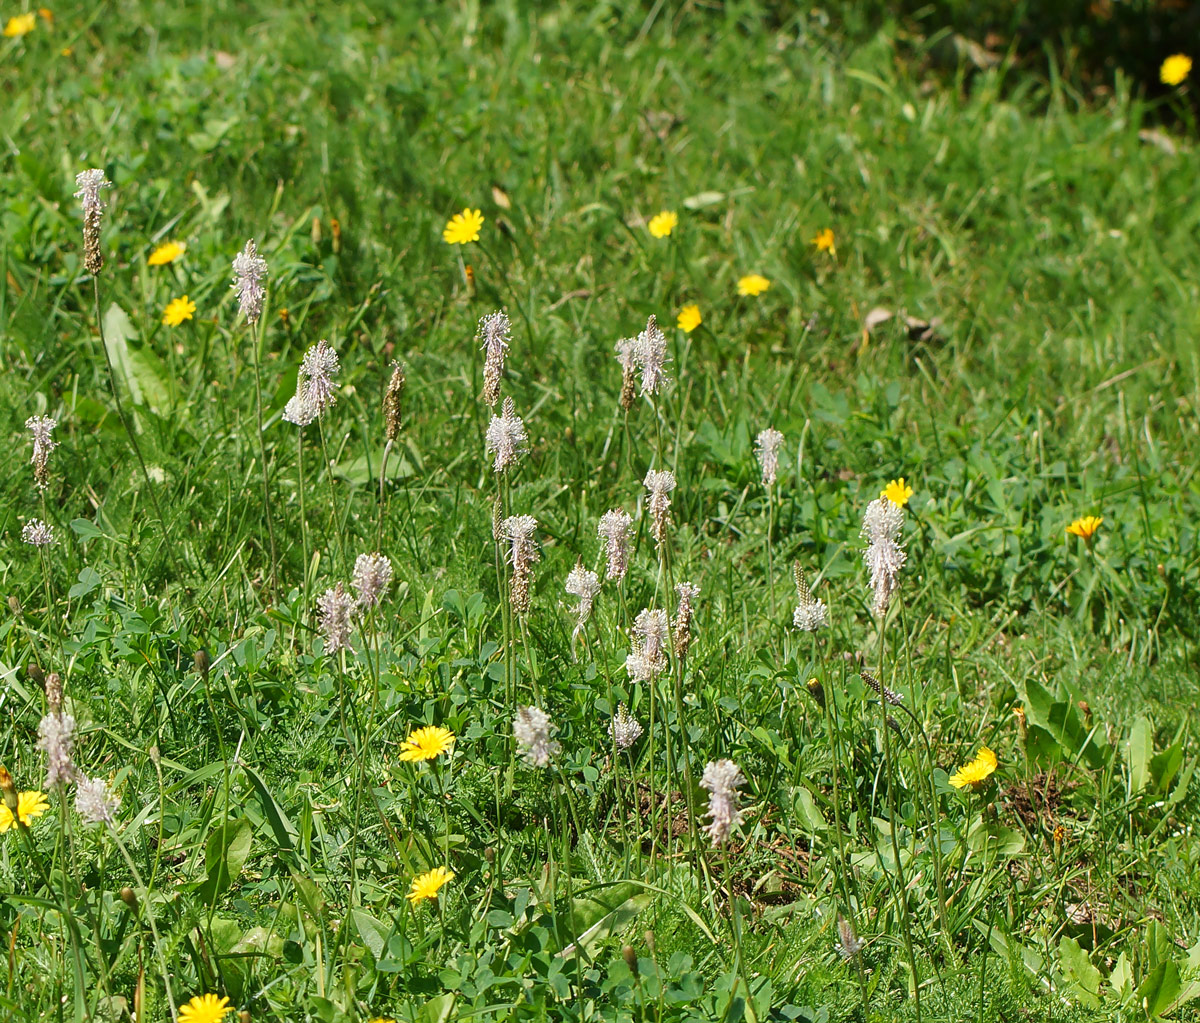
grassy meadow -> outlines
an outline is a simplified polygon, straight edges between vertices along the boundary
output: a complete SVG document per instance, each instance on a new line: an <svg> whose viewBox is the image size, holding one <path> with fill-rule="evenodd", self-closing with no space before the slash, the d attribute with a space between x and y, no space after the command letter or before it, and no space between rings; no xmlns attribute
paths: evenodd
<svg viewBox="0 0 1200 1023"><path fill-rule="evenodd" d="M0 11L0 335L8 443L0 454L0 765L0 1019L107 1023L633 1021L1080 1021L1200 1018L1200 846L1193 845L1200 568L1198 207L1188 88L1114 75L1100 88L1049 43L1036 69L864 4L660 3L181 4L120 1Z"/></svg>

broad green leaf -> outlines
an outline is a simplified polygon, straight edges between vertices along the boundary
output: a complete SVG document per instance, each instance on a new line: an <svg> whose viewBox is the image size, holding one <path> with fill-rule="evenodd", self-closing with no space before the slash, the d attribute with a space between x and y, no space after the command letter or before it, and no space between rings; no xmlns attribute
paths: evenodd
<svg viewBox="0 0 1200 1023"><path fill-rule="evenodd" d="M1142 983L1138 988L1136 994L1137 1001L1142 1005L1147 1015L1152 1018L1160 1017L1175 1005L1181 993L1182 985L1178 968L1173 961L1168 960L1159 964Z"/></svg>
<svg viewBox="0 0 1200 1023"><path fill-rule="evenodd" d="M457 995L453 992L446 992L432 999L423 1006L418 1016L418 1023L447 1023L453 1012Z"/></svg>
<svg viewBox="0 0 1200 1023"><path fill-rule="evenodd" d="M627 882L614 885L575 899L572 904L572 922L577 935L576 939L560 951L559 957L566 957L581 949L586 953L597 942L619 932L635 919L650 900L650 894Z"/></svg>
<svg viewBox="0 0 1200 1023"><path fill-rule="evenodd" d="M1133 972L1126 952L1122 951L1115 964L1110 975L1109 980L1113 995L1124 1005L1133 994Z"/></svg>
<svg viewBox="0 0 1200 1023"><path fill-rule="evenodd" d="M1153 753L1153 725L1147 717L1143 716L1137 719L1132 726L1127 744L1127 757L1130 774L1130 784L1131 794L1139 794L1145 790L1151 778L1150 766Z"/></svg>
<svg viewBox="0 0 1200 1023"><path fill-rule="evenodd" d="M370 951L373 958L377 961L383 957L392 928L361 909L355 907L351 912L351 917L364 944Z"/></svg>
<svg viewBox="0 0 1200 1023"><path fill-rule="evenodd" d="M251 823L243 818L214 828L207 841L205 851L205 864L207 877L198 890L198 894L208 903L214 903L219 895L229 888L240 874L250 853L252 833Z"/></svg>
<svg viewBox="0 0 1200 1023"><path fill-rule="evenodd" d="M148 349L131 347L130 342L138 339L138 332L122 308L113 302L103 317L104 340L115 374L134 405L147 405L151 410L158 411L169 406L169 392L160 360Z"/></svg>
<svg viewBox="0 0 1200 1023"><path fill-rule="evenodd" d="M802 785L797 787L795 794L795 805L802 823L807 829L814 832L827 830L828 824L820 810L816 805L811 792Z"/></svg>
<svg viewBox="0 0 1200 1023"><path fill-rule="evenodd" d="M1064 936L1060 942L1059 949L1060 963L1071 993L1086 1007L1097 1010L1100 1006L1101 973L1091 962L1087 954L1073 937Z"/></svg>

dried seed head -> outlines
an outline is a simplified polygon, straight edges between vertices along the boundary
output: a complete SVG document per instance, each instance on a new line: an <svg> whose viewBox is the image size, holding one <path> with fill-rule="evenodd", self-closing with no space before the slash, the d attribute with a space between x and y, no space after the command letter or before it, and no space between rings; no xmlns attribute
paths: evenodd
<svg viewBox="0 0 1200 1023"><path fill-rule="evenodd" d="M52 439L52 432L58 424L53 418L41 416L27 418L25 425L32 433L33 448L31 462L34 472L35 484L39 490L45 490L49 482L48 461L50 453L59 444Z"/></svg>
<svg viewBox="0 0 1200 1023"><path fill-rule="evenodd" d="M342 583L338 582L336 587L328 589L318 599L319 626L325 638L325 653L332 654L342 649L348 649L353 623L354 601L346 591Z"/></svg>
<svg viewBox="0 0 1200 1023"><path fill-rule="evenodd" d="M797 604L793 616L793 623L795 628L802 631L815 631L828 625L828 614L826 606L821 600L814 598L809 588L798 560L794 565L794 576L797 592Z"/></svg>
<svg viewBox="0 0 1200 1023"><path fill-rule="evenodd" d="M531 766L544 767L548 765L551 757L559 753L562 745L551 738L558 730L544 710L530 706L520 706L513 720L513 733L520 754L525 762Z"/></svg>
<svg viewBox="0 0 1200 1023"><path fill-rule="evenodd" d="M364 553L357 557L352 578L352 585L358 597L358 607L373 608L378 606L391 580L393 570L389 558L379 553L370 554Z"/></svg>
<svg viewBox="0 0 1200 1023"><path fill-rule="evenodd" d="M649 681L667 669L668 665L667 652L670 639L668 616L666 611L658 609L645 609L637 615L632 631L632 649L625 662L625 668L631 679L638 681Z"/></svg>
<svg viewBox="0 0 1200 1023"><path fill-rule="evenodd" d="M401 426L401 411L403 394L406 384L406 378L401 364L396 360L391 364L392 372L385 393L383 401L383 412L385 424L385 440L394 441L398 438Z"/></svg>
<svg viewBox="0 0 1200 1023"><path fill-rule="evenodd" d="M75 807L84 822L88 824L113 823L115 810L120 806L120 799L110 792L107 783L100 777L89 779L84 776L77 779Z"/></svg>
<svg viewBox="0 0 1200 1023"><path fill-rule="evenodd" d="M107 207L101 197L101 189L112 187L112 183L107 180L103 171L99 169L89 169L77 174L76 181L78 190L74 196L80 200L84 215L84 267L93 277L99 274L103 266L103 259L100 241L100 229L103 210Z"/></svg>
<svg viewBox="0 0 1200 1023"><path fill-rule="evenodd" d="M578 562L568 575L565 584L565 591L570 595L577 596L580 602L575 611L576 625L571 638L576 639L583 630L591 614L594 600L601 586L598 574L582 567Z"/></svg>
<svg viewBox="0 0 1200 1023"><path fill-rule="evenodd" d="M706 815L711 822L702 829L709 835L714 847L723 844L742 820L737 789L746 784L746 779L736 764L728 758L707 763L699 784L710 793Z"/></svg>
<svg viewBox="0 0 1200 1023"><path fill-rule="evenodd" d="M40 519L30 519L24 526L22 530L22 542L36 546L46 546L54 543L55 539L52 527Z"/></svg>
<svg viewBox="0 0 1200 1023"><path fill-rule="evenodd" d="M756 440L756 454L760 465L762 482L764 486L773 486L777 479L778 465L778 452L784 440L783 434L772 428L766 428L758 434Z"/></svg>
<svg viewBox="0 0 1200 1023"><path fill-rule="evenodd" d="M502 524L502 533L509 546L508 558L514 570L510 583L510 604L514 612L521 616L527 614L530 608L531 566L541 558L534 537L537 523L533 515L509 516Z"/></svg>
<svg viewBox="0 0 1200 1023"><path fill-rule="evenodd" d="M682 660L686 658L691 643L691 624L694 612L693 602L698 596L700 591L698 586L689 582L681 582L675 587L679 599L674 627L674 643L676 657Z"/></svg>
<svg viewBox="0 0 1200 1023"><path fill-rule="evenodd" d="M493 415L486 431L485 441L487 454L494 455L493 468L496 473L503 473L519 463L520 457L528 450L528 440L523 422L515 413L515 404L511 398L506 397L503 403L501 416Z"/></svg>
<svg viewBox="0 0 1200 1023"><path fill-rule="evenodd" d="M908 557L899 538L904 524L904 513L901 507L883 497L869 503L864 515L861 536L869 542L863 556L871 575L870 583L873 593L872 612L878 616L886 615L892 596L898 588L898 573Z"/></svg>
<svg viewBox="0 0 1200 1023"><path fill-rule="evenodd" d="M628 569L629 547L632 518L623 510L613 509L601 516L598 525L598 535L605 542L606 570L607 578L620 580L626 576Z"/></svg>
<svg viewBox="0 0 1200 1023"><path fill-rule="evenodd" d="M256 323L262 314L265 298L265 288L262 284L268 273L268 264L257 252L254 240L250 238L242 251L235 256L232 265L234 280L232 286L236 291L240 311L249 323Z"/></svg>
<svg viewBox="0 0 1200 1023"><path fill-rule="evenodd" d="M304 399L312 404L318 417L336 402L336 388L334 377L341 371L337 353L326 339L321 339L307 350L301 364L300 373L304 381L303 386Z"/></svg>
<svg viewBox="0 0 1200 1023"><path fill-rule="evenodd" d="M865 684L886 702L895 706L900 706L904 703L899 693L883 685L871 672L864 670L859 673Z"/></svg>
<svg viewBox="0 0 1200 1023"><path fill-rule="evenodd" d="M643 733L643 728L634 716L630 714L625 704L620 702L617 712L610 721L608 732L618 751L629 749Z"/></svg>
<svg viewBox="0 0 1200 1023"><path fill-rule="evenodd" d="M499 390L511 334L511 323L504 311L497 311L480 318L476 340L482 340L482 349L485 354L483 399L488 406L494 407L499 400Z"/></svg>
<svg viewBox="0 0 1200 1023"><path fill-rule="evenodd" d="M61 676L57 672L53 672L44 678L44 690L46 697L48 710L52 713L58 713L62 710L63 694L63 688Z"/></svg>
<svg viewBox="0 0 1200 1023"><path fill-rule="evenodd" d="M671 505L670 493L676 488L676 478L671 471L657 471L652 469L648 471L643 483L649 492L649 510L652 520L651 530L656 542L656 549L661 549L667 540L671 523L670 509Z"/></svg>

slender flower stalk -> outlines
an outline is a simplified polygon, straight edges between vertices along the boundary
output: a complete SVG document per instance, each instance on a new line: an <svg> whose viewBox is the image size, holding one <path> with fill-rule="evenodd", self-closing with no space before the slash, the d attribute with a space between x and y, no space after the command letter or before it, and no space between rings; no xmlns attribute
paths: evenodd
<svg viewBox="0 0 1200 1023"><path fill-rule="evenodd" d="M254 240L250 239L232 261L234 278L232 286L236 291L240 311L250 328L250 349L255 385L256 407L256 423L265 517L269 542L270 571L268 593L272 598L278 583L278 563L270 485L270 464L265 444L262 389L260 363L264 329L255 332L254 325L259 324L265 300L265 289L262 283L268 272L268 264L257 252ZM304 415L290 403L284 414L290 413L290 421L295 422Z"/></svg>
<svg viewBox="0 0 1200 1023"><path fill-rule="evenodd" d="M103 265L100 238L100 222L105 205L100 196L101 189L112 187L101 169L91 169L79 173L76 178L78 190L74 195L80 199L84 214L84 265L92 279L95 316L110 385L118 414L137 459L151 502L160 524L162 540L175 578L183 578L174 555L174 547L169 541L169 525L162 513L155 484L150 475L131 421L126 414L117 384L115 371L104 331L99 284L99 275Z"/></svg>

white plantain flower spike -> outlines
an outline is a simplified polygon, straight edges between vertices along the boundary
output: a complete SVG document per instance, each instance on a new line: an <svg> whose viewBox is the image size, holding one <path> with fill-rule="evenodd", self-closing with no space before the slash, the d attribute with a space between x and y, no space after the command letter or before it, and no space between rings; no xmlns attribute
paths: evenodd
<svg viewBox="0 0 1200 1023"><path fill-rule="evenodd" d="M742 818L737 789L746 784L746 779L736 764L728 758L707 763L699 784L710 793L706 815L711 822L702 828L709 836L714 847L722 845L741 822Z"/></svg>
<svg viewBox="0 0 1200 1023"><path fill-rule="evenodd" d="M667 470L659 471L650 469L643 482L649 493L648 507L651 517L651 531L656 543L656 548L660 549L667 541L671 524L671 499L669 495L676 487L676 479L673 473Z"/></svg>
<svg viewBox="0 0 1200 1023"><path fill-rule="evenodd" d="M520 706L513 722L513 734L517 743L518 751L527 765L538 767L546 767L552 757L560 752L561 744L551 738L558 730L544 710L530 706Z"/></svg>
<svg viewBox="0 0 1200 1023"><path fill-rule="evenodd" d="M482 340L485 361L484 368L484 402L493 408L499 400L499 390L511 334L511 323L504 311L497 311L480 318L476 340Z"/></svg>
<svg viewBox="0 0 1200 1023"><path fill-rule="evenodd" d="M580 602L575 611L576 625L572 635L573 641L581 634L591 614L595 597L599 592L601 585L598 574L577 564L568 575L564 587L568 594L578 597Z"/></svg>
<svg viewBox="0 0 1200 1023"><path fill-rule="evenodd" d="M35 484L39 490L45 490L49 482L48 460L50 454L58 444L52 437L52 433L58 424L53 418L41 416L27 418L25 425L32 433L33 448L31 462L34 472Z"/></svg>
<svg viewBox="0 0 1200 1023"><path fill-rule="evenodd" d="M864 516L861 535L869 543L862 557L870 572L870 583L873 593L872 611L877 616L885 616L892 596L898 588L898 573L908 557L899 538L904 524L904 513L901 507L883 497L869 503Z"/></svg>
<svg viewBox="0 0 1200 1023"><path fill-rule="evenodd" d="M793 623L795 628L802 631L816 631L829 625L826 605L812 595L799 562L794 562L794 576L797 592L797 604L793 616Z"/></svg>
<svg viewBox="0 0 1200 1023"><path fill-rule="evenodd" d="M598 525L598 535L605 542L606 574L608 579L624 579L628 570L629 549L632 518L623 510L613 509L601 516Z"/></svg>
<svg viewBox="0 0 1200 1023"><path fill-rule="evenodd" d="M110 792L107 783L100 777L89 779L81 776L76 784L76 793L75 808L85 823L93 825L104 823L112 824L115 812L120 804L120 799Z"/></svg>
<svg viewBox="0 0 1200 1023"><path fill-rule="evenodd" d="M357 557L351 583L357 595L358 607L373 608L378 606L391 581L393 570L390 560L384 555L377 553L370 554L364 553Z"/></svg>
<svg viewBox="0 0 1200 1023"><path fill-rule="evenodd" d="M346 591L342 583L338 582L336 587L328 589L317 599L319 626L325 640L325 654L333 654L340 650L349 648L353 622L354 601Z"/></svg>
<svg viewBox="0 0 1200 1023"><path fill-rule="evenodd" d="M533 516L521 515L507 517L501 524L502 535L509 545L508 559L513 568L513 574L510 584L510 604L514 612L521 616L527 614L530 608L531 565L540 559L534 534L538 523Z"/></svg>
<svg viewBox="0 0 1200 1023"><path fill-rule="evenodd" d="M257 252L254 240L249 239L241 252L234 257L232 264L234 279L232 286L236 292L240 311L249 323L256 323L262 314L265 298L265 290L263 283L268 273L268 264Z"/></svg>
<svg viewBox="0 0 1200 1023"><path fill-rule="evenodd" d="M668 668L667 650L670 639L668 616L666 611L658 609L645 609L637 615L632 631L633 637L632 649L625 662L625 668L630 678L636 681L650 681Z"/></svg>
<svg viewBox="0 0 1200 1023"><path fill-rule="evenodd" d="M617 712L610 721L608 732L619 752L629 749L643 733L643 728L634 716L630 714L625 704L620 702Z"/></svg>
<svg viewBox="0 0 1200 1023"><path fill-rule="evenodd" d="M762 482L764 486L773 486L777 480L778 466L778 452L784 441L783 434L772 428L766 428L758 434L756 440L756 454L760 465Z"/></svg>
<svg viewBox="0 0 1200 1023"><path fill-rule="evenodd" d="M511 398L505 397L502 407L502 412L500 416L493 415L486 431L485 440L487 453L494 456L493 469L497 474L505 472L517 464L522 456L528 449L528 440L523 421L515 414L515 404Z"/></svg>

